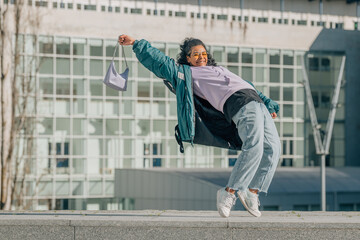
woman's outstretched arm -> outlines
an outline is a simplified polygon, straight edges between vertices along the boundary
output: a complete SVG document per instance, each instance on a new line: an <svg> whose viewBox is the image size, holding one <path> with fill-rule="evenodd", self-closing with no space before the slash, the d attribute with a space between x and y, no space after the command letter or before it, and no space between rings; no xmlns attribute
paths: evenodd
<svg viewBox="0 0 360 240"><path fill-rule="evenodd" d="M167 56L156 48L151 46L149 42L143 39L141 40L137 40L127 35L120 35L118 40L120 45L133 45L133 50L136 55L137 59L149 70L154 73L158 77L170 81L174 88L176 88L176 78L179 66L175 62L175 60Z"/></svg>

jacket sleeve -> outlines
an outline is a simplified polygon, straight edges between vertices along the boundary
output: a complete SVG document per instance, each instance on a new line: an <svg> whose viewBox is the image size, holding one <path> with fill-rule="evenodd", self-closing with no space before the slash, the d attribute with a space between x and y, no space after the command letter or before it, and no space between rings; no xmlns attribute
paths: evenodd
<svg viewBox="0 0 360 240"><path fill-rule="evenodd" d="M279 111L279 107L278 103L267 97L261 92L257 90L253 84L251 82L247 81L250 84L254 87L257 93L262 100L269 111L270 113L274 113L274 112L278 113Z"/></svg>
<svg viewBox="0 0 360 240"><path fill-rule="evenodd" d="M133 46L133 50L136 55L137 59L149 70L155 74L159 78L168 80L176 90L176 73L177 75L179 65L175 64L175 60L167 56L156 48L151 46L149 42L143 39L141 40L136 40Z"/></svg>

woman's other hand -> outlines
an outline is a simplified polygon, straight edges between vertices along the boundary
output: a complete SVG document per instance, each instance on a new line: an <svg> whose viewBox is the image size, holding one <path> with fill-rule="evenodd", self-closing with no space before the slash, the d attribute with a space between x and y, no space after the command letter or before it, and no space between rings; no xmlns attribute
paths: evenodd
<svg viewBox="0 0 360 240"><path fill-rule="evenodd" d="M272 112L274 113L271 113L272 118L275 119L277 116L276 112Z"/></svg>
<svg viewBox="0 0 360 240"><path fill-rule="evenodd" d="M133 45L135 41L135 39L127 35L123 35L125 34L121 35L120 34L118 41L120 45Z"/></svg>

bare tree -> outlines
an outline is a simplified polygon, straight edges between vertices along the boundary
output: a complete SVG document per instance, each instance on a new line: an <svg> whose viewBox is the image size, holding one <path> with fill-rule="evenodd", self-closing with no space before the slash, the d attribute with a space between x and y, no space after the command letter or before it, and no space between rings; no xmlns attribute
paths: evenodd
<svg viewBox="0 0 360 240"><path fill-rule="evenodd" d="M1 114L0 121L1 126L0 139L0 209L6 210L10 210L13 204L17 209L27 207L23 200L26 189L25 185L26 177L30 170L31 158L29 159L25 156L32 156L34 149L33 138L35 126L35 120L34 113L36 105L36 96L34 89L35 76L39 65L36 56L25 57L20 53L23 53L25 48L25 39L21 33L30 32L36 33L40 23L40 19L38 14L30 14L26 11L31 11L26 5L23 0L12 0L14 4L8 4L0 3L0 29L1 33L0 60L1 81L0 88L0 110ZM36 34L33 34L34 38L33 42L34 48L37 41Z"/></svg>

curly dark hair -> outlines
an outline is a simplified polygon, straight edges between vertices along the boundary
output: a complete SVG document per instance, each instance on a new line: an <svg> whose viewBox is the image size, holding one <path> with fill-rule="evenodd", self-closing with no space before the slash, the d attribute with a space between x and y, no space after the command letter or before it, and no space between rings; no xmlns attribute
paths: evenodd
<svg viewBox="0 0 360 240"><path fill-rule="evenodd" d="M192 47L200 45L202 45L208 53L208 57L207 66L217 66L217 64L215 61L215 60L209 52L205 45L201 40L194 38L185 38L180 46L180 51L181 51L177 56L177 63L179 64L190 65L187 60L187 56L190 54Z"/></svg>

